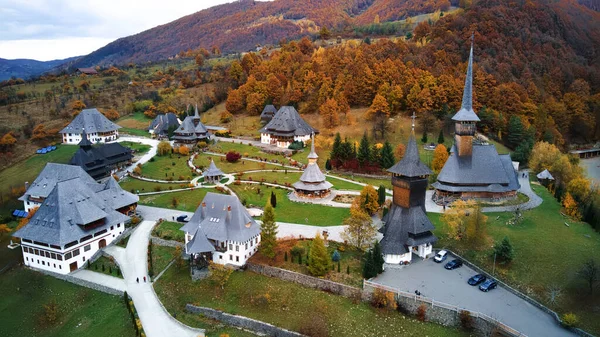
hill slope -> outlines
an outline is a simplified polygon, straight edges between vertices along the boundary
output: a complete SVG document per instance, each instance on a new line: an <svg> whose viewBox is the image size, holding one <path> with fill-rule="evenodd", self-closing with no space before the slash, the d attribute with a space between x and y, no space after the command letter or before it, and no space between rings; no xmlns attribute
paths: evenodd
<svg viewBox="0 0 600 337"><path fill-rule="evenodd" d="M73 57L62 60L40 61L29 59L19 59L9 60L0 58L0 81L8 79L12 77L21 78L25 79L26 78L40 74L60 65L79 57Z"/></svg>

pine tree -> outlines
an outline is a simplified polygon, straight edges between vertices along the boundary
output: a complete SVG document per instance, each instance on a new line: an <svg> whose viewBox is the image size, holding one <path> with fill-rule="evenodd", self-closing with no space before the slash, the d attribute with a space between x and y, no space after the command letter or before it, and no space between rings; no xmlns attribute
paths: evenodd
<svg viewBox="0 0 600 337"><path fill-rule="evenodd" d="M377 192L378 192L378 201L379 205L383 205L385 203L386 197L386 189L384 185L380 185Z"/></svg>
<svg viewBox="0 0 600 337"><path fill-rule="evenodd" d="M331 162L330 159L327 159L325 165L326 170L330 171L331 170L332 170Z"/></svg>
<svg viewBox="0 0 600 337"><path fill-rule="evenodd" d="M284 254L284 261L287 262L288 261L288 257L287 250Z"/></svg>
<svg viewBox="0 0 600 337"><path fill-rule="evenodd" d="M357 158L361 167L362 167L369 163L371 156L371 151L368 140L367 133L365 132L360 142L359 149L357 154Z"/></svg>
<svg viewBox="0 0 600 337"><path fill-rule="evenodd" d="M331 264L331 259L324 244L324 242L319 232L317 234L312 243L310 251L310 255L308 263L308 270L312 276L321 276L325 275L329 271L329 267Z"/></svg>
<svg viewBox="0 0 600 337"><path fill-rule="evenodd" d="M275 257L275 250L277 246L277 238L276 238L278 227L275 221L275 215L274 210L271 204L267 203L264 210L261 220L262 220L261 231L261 241L259 249L262 254L272 259Z"/></svg>
<svg viewBox="0 0 600 337"><path fill-rule="evenodd" d="M422 135L421 141L423 144L427 143L428 139L427 134L426 132L423 132L423 137Z"/></svg>
<svg viewBox="0 0 600 337"><path fill-rule="evenodd" d="M373 259L373 255L371 250L368 250L363 257L363 269L362 274L364 279L369 279L376 276L377 274L374 264Z"/></svg>
<svg viewBox="0 0 600 337"><path fill-rule="evenodd" d="M276 208L277 201L276 196L274 193L274 191L271 192L270 202L274 209L275 208Z"/></svg>
<svg viewBox="0 0 600 337"><path fill-rule="evenodd" d="M437 139L438 144L444 144L445 140L444 138L443 129L440 129L440 131L438 137L438 141Z"/></svg>
<svg viewBox="0 0 600 337"><path fill-rule="evenodd" d="M349 276L350 273L350 268L348 264L346 270L346 271Z"/></svg>
<svg viewBox="0 0 600 337"><path fill-rule="evenodd" d="M384 261L380 245L378 241L376 241L373 248L372 257L373 259L374 269L378 275L379 274L383 272L383 267Z"/></svg>
<svg viewBox="0 0 600 337"><path fill-rule="evenodd" d="M341 137L339 131L335 136L330 155L330 159L336 161L341 159L342 147L342 142Z"/></svg>
<svg viewBox="0 0 600 337"><path fill-rule="evenodd" d="M510 147L514 149L520 144L524 137L524 128L522 122L520 118L516 116L512 116L509 121L508 126L508 131L507 142Z"/></svg>
<svg viewBox="0 0 600 337"><path fill-rule="evenodd" d="M507 263L512 261L514 257L514 251L512 246L508 238L509 237L504 237L504 238L500 244L496 244L494 248L494 253L496 254L496 258L500 260L503 263Z"/></svg>
<svg viewBox="0 0 600 337"><path fill-rule="evenodd" d="M394 165L396 160L394 156L394 151L390 143L386 141L381 151L380 161L380 165L382 169L387 169L393 166Z"/></svg>

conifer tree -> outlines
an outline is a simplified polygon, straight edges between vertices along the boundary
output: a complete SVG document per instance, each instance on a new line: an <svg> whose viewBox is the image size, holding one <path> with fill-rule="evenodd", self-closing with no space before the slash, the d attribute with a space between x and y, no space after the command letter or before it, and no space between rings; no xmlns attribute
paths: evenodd
<svg viewBox="0 0 600 337"><path fill-rule="evenodd" d="M373 248L372 256L373 260L374 270L379 274L383 272L383 267L384 261L380 245L378 241L376 241Z"/></svg>
<svg viewBox="0 0 600 337"><path fill-rule="evenodd" d="M329 271L331 263L331 259L320 233L317 233L313 241L311 246L309 259L308 264L308 270L312 276L321 276L325 275Z"/></svg>
<svg viewBox="0 0 600 337"><path fill-rule="evenodd" d="M386 141L384 144L383 148L381 149L380 162L380 167L383 169L388 169L394 165L396 160L394 156L394 151L390 143Z"/></svg>
<svg viewBox="0 0 600 337"><path fill-rule="evenodd" d="M325 165L326 170L330 171L331 170L332 170L331 162L330 159L327 159Z"/></svg>
<svg viewBox="0 0 600 337"><path fill-rule="evenodd" d="M271 194L270 198L270 202L273 208L276 208L277 201L276 196L274 193L274 191L272 191Z"/></svg>
<svg viewBox="0 0 600 337"><path fill-rule="evenodd" d="M512 116L509 121L508 125L508 129L507 142L510 147L514 149L520 144L523 139L524 135L524 128L521 119L517 116Z"/></svg>
<svg viewBox="0 0 600 337"><path fill-rule="evenodd" d="M423 137L422 135L421 141L423 144L427 143L428 139L427 134L426 132L423 132Z"/></svg>
<svg viewBox="0 0 600 337"><path fill-rule="evenodd" d="M385 203L386 195L386 190L385 186L381 185L380 186L377 191L378 193L378 201L379 205L383 205Z"/></svg>
<svg viewBox="0 0 600 337"><path fill-rule="evenodd" d="M335 136L330 155L330 159L331 159L336 161L341 159L342 147L342 142L341 137L339 132L337 132Z"/></svg>
<svg viewBox="0 0 600 337"><path fill-rule="evenodd" d="M275 258L275 250L277 246L277 240L276 238L278 227L275 221L275 215L274 210L272 206L269 201L265 207L261 220L262 220L261 231L261 237L260 250L262 254L270 258Z"/></svg>
<svg viewBox="0 0 600 337"><path fill-rule="evenodd" d="M362 272L363 278L368 279L369 279L376 276L377 274L374 264L373 259L373 255L371 250L368 250L363 257L363 268Z"/></svg>
<svg viewBox="0 0 600 337"><path fill-rule="evenodd" d="M443 129L440 129L440 131L438 137L438 141L437 139L438 144L444 144L445 140L444 138Z"/></svg>
<svg viewBox="0 0 600 337"><path fill-rule="evenodd" d="M371 151L368 140L367 133L365 132L360 142L359 149L357 154L357 158L361 167L362 167L369 163L371 156Z"/></svg>
<svg viewBox="0 0 600 337"><path fill-rule="evenodd" d="M500 244L496 244L494 248L494 252L496 255L497 259L498 259L503 263L507 263L512 261L514 257L514 253L513 248L508 238L509 237L504 237L504 238Z"/></svg>

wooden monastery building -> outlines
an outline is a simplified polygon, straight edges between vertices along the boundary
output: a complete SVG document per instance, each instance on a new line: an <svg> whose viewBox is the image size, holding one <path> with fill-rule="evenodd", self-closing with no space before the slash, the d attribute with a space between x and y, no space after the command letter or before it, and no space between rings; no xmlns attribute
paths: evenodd
<svg viewBox="0 0 600 337"><path fill-rule="evenodd" d="M90 141L93 143L103 143L116 140L119 136L118 131L121 127L108 119L96 109L84 109L76 116L70 124L59 132L62 136L62 142L65 144L77 144L81 143L83 130L85 129Z"/></svg>
<svg viewBox="0 0 600 337"><path fill-rule="evenodd" d="M476 122L481 121L473 110L472 101L472 77L473 45L471 47L461 109L453 117L455 124L455 142L451 150L451 154L439 174L436 182L431 185L435 188L434 199L436 203L445 204L459 198L466 199L475 199L494 200L512 198L517 197L517 192L520 187L516 170L513 165L510 155L499 155L494 146L483 142L479 142L475 137L476 131Z"/></svg>
<svg viewBox="0 0 600 337"><path fill-rule="evenodd" d="M82 140L79 144L80 147L70 160L69 164L79 166L95 180L101 180L112 175L120 169L130 164L133 158L132 150L118 143L101 144L94 146L89 140L84 130L82 136Z"/></svg>
<svg viewBox="0 0 600 337"><path fill-rule="evenodd" d="M267 124L259 131L261 134L261 143L266 144L275 145L280 148L287 148L295 141L307 142L313 133L318 133L318 131L306 123L301 117L295 108L291 106L282 106Z"/></svg>
<svg viewBox="0 0 600 337"><path fill-rule="evenodd" d="M301 176L299 181L294 183L293 186L296 194L300 197L305 197L322 198L329 195L332 185L330 182L326 181L326 176L321 171L317 163L318 157L315 151L314 138L314 133L311 144L311 150L308 156L308 164Z"/></svg>
<svg viewBox="0 0 600 337"><path fill-rule="evenodd" d="M206 127L201 121L201 117L199 115L197 105L193 116L186 116L186 117L179 126L174 132L173 139L177 145L181 145L192 146L196 145L200 141L207 140L210 136Z"/></svg>

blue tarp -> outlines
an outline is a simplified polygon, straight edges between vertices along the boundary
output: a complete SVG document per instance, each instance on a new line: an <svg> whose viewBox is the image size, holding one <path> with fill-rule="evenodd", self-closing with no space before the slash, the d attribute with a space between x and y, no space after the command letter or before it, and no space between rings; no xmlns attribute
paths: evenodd
<svg viewBox="0 0 600 337"><path fill-rule="evenodd" d="M37 154L41 154L42 152L41 148L40 150L39 148L36 152Z"/></svg>
<svg viewBox="0 0 600 337"><path fill-rule="evenodd" d="M15 210L12 214L14 216L18 216L18 215L20 211L19 210Z"/></svg>
<svg viewBox="0 0 600 337"><path fill-rule="evenodd" d="M21 217L25 217L25 211L19 211L19 212L18 216Z"/></svg>
<svg viewBox="0 0 600 337"><path fill-rule="evenodd" d="M48 151L47 152L46 148L42 148L44 149L41 149L41 154L46 154Z"/></svg>
<svg viewBox="0 0 600 337"><path fill-rule="evenodd" d="M56 146L52 146L51 148L53 151L57 149L57 147Z"/></svg>
<svg viewBox="0 0 600 337"><path fill-rule="evenodd" d="M51 152L52 150L52 146L47 146L49 147L46 147L47 152Z"/></svg>
<svg viewBox="0 0 600 337"><path fill-rule="evenodd" d="M27 217L28 216L28 212L24 212L23 217Z"/></svg>

